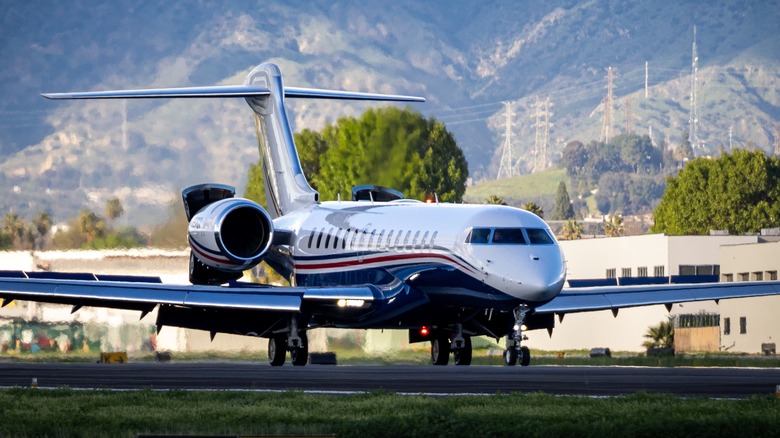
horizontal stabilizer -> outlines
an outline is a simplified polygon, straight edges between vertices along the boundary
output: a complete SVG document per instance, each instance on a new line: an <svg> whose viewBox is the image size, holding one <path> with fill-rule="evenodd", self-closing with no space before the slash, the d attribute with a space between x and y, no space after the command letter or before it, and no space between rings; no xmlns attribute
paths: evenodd
<svg viewBox="0 0 780 438"><path fill-rule="evenodd" d="M164 98L216 98L239 97L262 97L270 95L270 90L263 87L252 87L244 85L218 86L196 87L149 89L129 90L120 90L85 92L55 93L45 93L41 95L48 99L125 99Z"/></svg>
<svg viewBox="0 0 780 438"><path fill-rule="evenodd" d="M322 89L304 88L284 87L285 97L296 98L331 99L352 100L364 100L387 101L426 102L424 98L415 96L381 94L343 91Z"/></svg>
<svg viewBox="0 0 780 438"><path fill-rule="evenodd" d="M41 95L48 99L60 100L65 99L141 99L164 98L222 98L241 97L245 98L270 96L271 92L268 88L242 85L234 86L218 86L196 87L150 89L83 92L53 93L45 93ZM391 101L424 102L424 98L412 96L368 93L318 89L285 87L285 97L299 98L358 100Z"/></svg>

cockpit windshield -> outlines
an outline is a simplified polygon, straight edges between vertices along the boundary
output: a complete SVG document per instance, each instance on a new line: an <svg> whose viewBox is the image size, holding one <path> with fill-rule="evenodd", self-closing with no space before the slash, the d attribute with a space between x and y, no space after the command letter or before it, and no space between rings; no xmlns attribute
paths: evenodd
<svg viewBox="0 0 780 438"><path fill-rule="evenodd" d="M555 242L545 229L537 228L472 228L464 243L471 244L523 245L529 244L533 245L548 244L552 244Z"/></svg>

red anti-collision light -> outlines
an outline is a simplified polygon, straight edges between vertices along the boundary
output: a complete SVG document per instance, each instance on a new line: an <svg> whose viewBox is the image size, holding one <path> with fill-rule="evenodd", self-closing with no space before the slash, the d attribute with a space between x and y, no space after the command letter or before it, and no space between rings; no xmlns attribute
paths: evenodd
<svg viewBox="0 0 780 438"><path fill-rule="evenodd" d="M429 332L429 329L427 327L423 326L420 330L420 334L423 336L428 336Z"/></svg>

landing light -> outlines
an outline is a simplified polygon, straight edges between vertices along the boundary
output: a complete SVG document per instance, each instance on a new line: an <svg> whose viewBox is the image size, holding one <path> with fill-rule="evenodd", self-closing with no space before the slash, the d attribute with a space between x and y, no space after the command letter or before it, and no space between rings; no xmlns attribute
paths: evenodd
<svg viewBox="0 0 780 438"><path fill-rule="evenodd" d="M527 330L527 326L523 324L523 325L518 326L516 323L513 327L513 330L518 331L518 330L525 331Z"/></svg>
<svg viewBox="0 0 780 438"><path fill-rule="evenodd" d="M339 299L337 302L338 307L362 307L364 304L364 300L350 299Z"/></svg>

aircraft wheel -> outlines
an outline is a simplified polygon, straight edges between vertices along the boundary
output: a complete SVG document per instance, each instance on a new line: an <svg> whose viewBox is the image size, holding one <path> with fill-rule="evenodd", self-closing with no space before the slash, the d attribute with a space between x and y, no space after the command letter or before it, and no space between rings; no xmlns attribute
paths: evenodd
<svg viewBox="0 0 780 438"><path fill-rule="evenodd" d="M449 348L449 338L445 335L437 334L431 342L431 357L433 365L447 365L449 358L450 349Z"/></svg>
<svg viewBox="0 0 780 438"><path fill-rule="evenodd" d="M515 366L517 363L517 350L513 347L508 347L504 352L504 360L506 365L509 366Z"/></svg>
<svg viewBox="0 0 780 438"><path fill-rule="evenodd" d="M530 362L531 356L530 351L528 347L523 346L520 350L520 354L519 361L521 366L528 366Z"/></svg>
<svg viewBox="0 0 780 438"><path fill-rule="evenodd" d="M300 334L301 340L302 342L300 347L291 349L291 358L293 366L303 366L307 364L308 360L308 343L306 334L305 332Z"/></svg>
<svg viewBox="0 0 780 438"><path fill-rule="evenodd" d="M284 364L286 357L286 337L282 335L276 335L269 338L268 345L268 358L270 365L275 366L280 366Z"/></svg>
<svg viewBox="0 0 780 438"><path fill-rule="evenodd" d="M455 363L455 365L460 365L467 366L471 364L473 352L471 338L467 336L468 337L464 337L465 342L463 347L459 349L454 350L453 354Z"/></svg>

